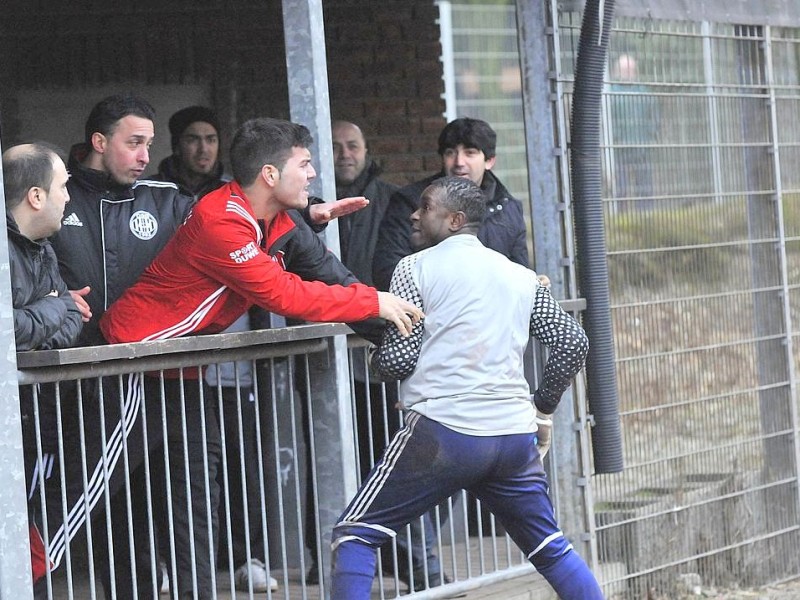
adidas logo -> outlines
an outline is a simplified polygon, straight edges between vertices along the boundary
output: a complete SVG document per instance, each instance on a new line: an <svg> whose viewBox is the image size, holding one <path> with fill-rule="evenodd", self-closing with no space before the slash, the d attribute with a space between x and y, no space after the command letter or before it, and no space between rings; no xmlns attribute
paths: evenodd
<svg viewBox="0 0 800 600"><path fill-rule="evenodd" d="M83 227L83 224L79 218L76 213L73 212L62 221L62 225L67 226L72 226Z"/></svg>

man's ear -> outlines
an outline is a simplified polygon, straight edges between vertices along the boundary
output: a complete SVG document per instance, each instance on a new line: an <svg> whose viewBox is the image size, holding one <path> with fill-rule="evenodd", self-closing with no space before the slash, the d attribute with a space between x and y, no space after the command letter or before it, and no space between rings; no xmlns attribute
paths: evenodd
<svg viewBox="0 0 800 600"><path fill-rule="evenodd" d="M267 184L272 187L276 185L280 179L280 171L273 165L267 164L262 167L261 172L261 176Z"/></svg>
<svg viewBox="0 0 800 600"><path fill-rule="evenodd" d="M91 137L91 142L92 150L100 154L104 154L108 141L106 136L99 132L94 132Z"/></svg>
<svg viewBox="0 0 800 600"><path fill-rule="evenodd" d="M491 170L495 164L496 160L496 155L492 157L492 158L485 161L485 166L486 170Z"/></svg>
<svg viewBox="0 0 800 600"><path fill-rule="evenodd" d="M26 195L26 201L31 208L38 211L42 208L43 198L43 192L42 188L34 186L29 189Z"/></svg>
<svg viewBox="0 0 800 600"><path fill-rule="evenodd" d="M462 211L452 212L450 218L449 229L452 231L458 231L462 229L467 223L467 219L465 213Z"/></svg>

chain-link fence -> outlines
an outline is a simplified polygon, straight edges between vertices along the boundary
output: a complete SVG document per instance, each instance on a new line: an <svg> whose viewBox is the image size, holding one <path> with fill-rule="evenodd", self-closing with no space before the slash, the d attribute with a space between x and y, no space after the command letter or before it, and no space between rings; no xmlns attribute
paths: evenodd
<svg viewBox="0 0 800 600"><path fill-rule="evenodd" d="M604 207L625 464L625 472L592 477L598 557L608 594L637 598L652 594L669 596L688 579L710 585L754 586L800 576L798 493L798 345L800 301L800 179L797 168L800 132L800 28L636 18L617 15L610 40L602 118ZM519 90L509 93L502 82L513 80L508 43L516 33L514 3L502 6L481 4L452 5L458 112L494 123L501 139L522 128ZM567 130L582 14L564 10L550 16L562 55L553 60L561 90L555 111ZM506 150L497 172L525 157Z"/></svg>

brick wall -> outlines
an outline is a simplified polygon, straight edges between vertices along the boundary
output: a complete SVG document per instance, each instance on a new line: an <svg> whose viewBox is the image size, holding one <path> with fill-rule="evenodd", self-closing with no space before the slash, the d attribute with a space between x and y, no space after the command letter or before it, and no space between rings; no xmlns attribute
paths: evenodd
<svg viewBox="0 0 800 600"><path fill-rule="evenodd" d="M34 11L29 0L10 0L0 7L0 129L4 147L18 142L25 125L19 121L26 98L25 90L86 91L85 114L99 98L92 95L98 87L138 91L158 106L158 86L202 86L226 126L222 136L225 148L236 125L255 115L289 118L289 110L280 1L230 0L147 0L133 4L115 0L88 4L43 3ZM384 166L386 179L400 183L410 182L439 168L436 139L444 123L443 83L436 9L432 0L324 0L324 9L332 116L357 122L366 134L371 154ZM157 138L167 135L157 125Z"/></svg>
<svg viewBox="0 0 800 600"><path fill-rule="evenodd" d="M403 184L439 169L440 162L436 149L438 135L445 122L442 115L445 107L441 96L444 91L437 19L439 11L430 0L368 2L364 1L326 0L324 7L332 117L359 123L367 139L370 152L384 167L385 178Z"/></svg>

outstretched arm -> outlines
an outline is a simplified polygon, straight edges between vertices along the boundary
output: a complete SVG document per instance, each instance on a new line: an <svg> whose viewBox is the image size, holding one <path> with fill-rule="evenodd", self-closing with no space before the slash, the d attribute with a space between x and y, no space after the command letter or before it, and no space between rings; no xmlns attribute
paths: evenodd
<svg viewBox="0 0 800 600"><path fill-rule="evenodd" d="M323 225L334 219L356 212L364 208L369 204L369 200L362 196L345 198L332 202L326 202L309 204L309 215L313 225Z"/></svg>

